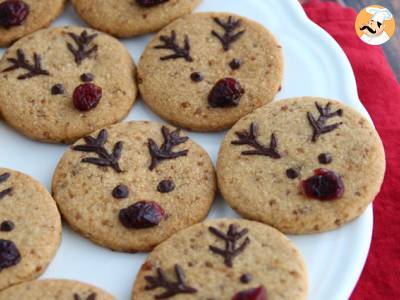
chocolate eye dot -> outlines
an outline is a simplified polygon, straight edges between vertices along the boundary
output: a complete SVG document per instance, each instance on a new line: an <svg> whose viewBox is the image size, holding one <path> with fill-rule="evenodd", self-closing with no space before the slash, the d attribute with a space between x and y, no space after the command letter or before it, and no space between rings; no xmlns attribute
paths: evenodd
<svg viewBox="0 0 400 300"><path fill-rule="evenodd" d="M204 78L202 74L198 72L193 72L190 76L191 80L195 82L201 82Z"/></svg>
<svg viewBox="0 0 400 300"><path fill-rule="evenodd" d="M128 197L129 195L129 189L126 185L122 185L122 184L114 188L114 190L112 192L112 196L117 199L123 199Z"/></svg>
<svg viewBox="0 0 400 300"><path fill-rule="evenodd" d="M84 82L89 82L93 81L94 77L94 75L90 73L83 73L80 77L81 81Z"/></svg>
<svg viewBox="0 0 400 300"><path fill-rule="evenodd" d="M242 64L241 60L240 59L236 59L236 58L232 60L229 64L229 66L230 66L232 70L236 70L240 68Z"/></svg>
<svg viewBox="0 0 400 300"><path fill-rule="evenodd" d="M160 182L157 187L158 192L163 193L168 193L174 190L175 189L175 185L173 181L171 180L164 180Z"/></svg>
<svg viewBox="0 0 400 300"><path fill-rule="evenodd" d="M286 174L289 179L293 179L297 178L300 174L298 170L293 168L290 168L286 170Z"/></svg>
<svg viewBox="0 0 400 300"><path fill-rule="evenodd" d="M319 162L322 164L329 164L331 163L333 159L331 154L329 153L321 153L318 157Z"/></svg>
<svg viewBox="0 0 400 300"><path fill-rule="evenodd" d="M64 86L61 84L56 84L52 87L51 91L52 95L59 95L64 93Z"/></svg>
<svg viewBox="0 0 400 300"><path fill-rule="evenodd" d="M4 221L0 224L0 231L5 232L9 232L13 230L15 226L13 222L8 220Z"/></svg>
<svg viewBox="0 0 400 300"><path fill-rule="evenodd" d="M241 275L240 280L241 283L245 284L250 283L252 279L252 275L248 273L244 273L246 274Z"/></svg>

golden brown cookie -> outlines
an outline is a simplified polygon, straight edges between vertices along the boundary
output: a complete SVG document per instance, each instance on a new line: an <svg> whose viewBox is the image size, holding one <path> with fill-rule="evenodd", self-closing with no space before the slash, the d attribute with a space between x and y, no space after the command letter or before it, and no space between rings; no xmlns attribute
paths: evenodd
<svg viewBox="0 0 400 300"><path fill-rule="evenodd" d="M10 300L14 299L25 300L116 300L113 296L102 290L96 287L76 281L68 280L42 280L38 281L33 281L20 284L9 288L1 292L0 293L0 300Z"/></svg>
<svg viewBox="0 0 400 300"><path fill-rule="evenodd" d="M51 22L61 14L64 8L65 0L0 0L0 47L6 46L22 37L42 28L49 26Z"/></svg>
<svg viewBox="0 0 400 300"><path fill-rule="evenodd" d="M280 232L266 225L252 221L228 219L220 219L198 224L177 233L154 249L142 267L137 277L133 291L132 300L143 300L171 298L176 299L199 299L238 300L242 299L275 300L304 300L307 296L307 271L301 254L289 240Z"/></svg>
<svg viewBox="0 0 400 300"><path fill-rule="evenodd" d="M67 143L75 141L81 137L105 126L118 122L128 114L136 98L137 90L135 80L135 67L128 51L119 41L108 35L89 29L74 27L64 27L41 30L21 39L8 49L0 62L0 109L5 119L9 124L28 137L42 141Z"/></svg>
<svg viewBox="0 0 400 300"><path fill-rule="evenodd" d="M100 0L73 0L72 2L76 10L80 17L93 27L97 29L111 34L118 37L130 37L159 30L176 19L190 13L200 2L200 0Z"/></svg>
<svg viewBox="0 0 400 300"><path fill-rule="evenodd" d="M207 215L215 196L216 188L216 179L211 161L206 151L178 130L158 124L144 121L118 124L92 134L76 143L65 153L58 166L53 179L53 194L64 217L72 228L96 243L115 250L132 252L150 250L177 231L203 220Z"/></svg>
<svg viewBox="0 0 400 300"><path fill-rule="evenodd" d="M275 102L262 107L238 122L226 135L219 154L217 168L219 186L225 200L242 216L268 224L284 232L297 234L319 232L334 229L359 216L373 200L380 189L385 169L385 155L381 140L373 127L366 118L351 108L337 101L322 98L304 97Z"/></svg>
<svg viewBox="0 0 400 300"><path fill-rule="evenodd" d="M53 258L59 246L61 237L61 219L55 202L45 188L32 178L24 174L14 171L8 169L0 168L0 290L19 283L37 278L45 271L48 265ZM21 298L7 298L10 299L23 299Z"/></svg>
<svg viewBox="0 0 400 300"><path fill-rule="evenodd" d="M142 56L138 68L139 88L144 100L156 114L178 126L197 131L217 131L230 127L238 120L258 107L271 101L278 91L283 75L283 60L281 47L271 33L260 24L240 16L228 13L200 13L187 16L172 23L159 32L147 47Z"/></svg>

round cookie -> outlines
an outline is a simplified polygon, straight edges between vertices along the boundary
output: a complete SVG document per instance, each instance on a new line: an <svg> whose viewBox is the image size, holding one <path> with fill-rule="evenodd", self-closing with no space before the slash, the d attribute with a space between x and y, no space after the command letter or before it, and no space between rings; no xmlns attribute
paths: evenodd
<svg viewBox="0 0 400 300"><path fill-rule="evenodd" d="M0 0L0 48L8 45L22 37L39 29L49 26L51 22L61 14L64 8L65 0ZM19 11L18 17L10 19L6 17L10 11Z"/></svg>
<svg viewBox="0 0 400 300"><path fill-rule="evenodd" d="M8 49L0 62L0 108L4 117L9 124L28 137L42 141L67 143L75 141L81 137L105 126L118 122L128 114L136 98L137 92L135 80L135 67L128 51L119 41L108 35L89 29L74 27L64 27L41 30L21 39Z"/></svg>
<svg viewBox="0 0 400 300"><path fill-rule="evenodd" d="M231 127L238 120L258 107L271 101L279 90L283 74L283 60L281 47L271 33L261 25L238 15L223 13L200 13L186 16L172 23L159 32L147 47L142 56L138 68L138 85L144 100L153 111L161 117L178 126L196 131L216 131Z"/></svg>
<svg viewBox="0 0 400 300"><path fill-rule="evenodd" d="M31 300L116 300L113 296L102 290L96 287L76 281L68 280L41 280L39 281L33 281L20 284L9 288L1 292L0 293L0 300L20 299Z"/></svg>
<svg viewBox="0 0 400 300"><path fill-rule="evenodd" d="M380 189L385 169L385 158L383 146L377 133L368 120L351 108L336 101L322 98L304 97L275 102L262 107L238 122L227 134L220 149L217 166L217 170L219 187L224 198L238 213L247 218L268 224L286 233L299 234L325 231L334 229L359 216L373 200Z"/></svg>
<svg viewBox="0 0 400 300"><path fill-rule="evenodd" d="M117 251L133 252L150 250L177 231L203 220L207 215L216 193L216 176L209 156L201 147L189 139L178 130L155 123L143 121L118 124L78 141L62 158L55 172L53 180L53 194L64 217L71 227L94 242Z"/></svg>
<svg viewBox="0 0 400 300"><path fill-rule="evenodd" d="M76 10L80 17L93 27L104 32L111 34L118 37L130 37L159 30L173 21L178 18L188 14L202 1L200 0L100 0L73 0L72 2Z"/></svg>
<svg viewBox="0 0 400 300"><path fill-rule="evenodd" d="M307 298L307 271L301 254L289 240L281 233L275 229L263 224L246 220L220 219L198 224L179 232L157 247L149 256L139 272L133 290L132 300L163 299L170 296L176 299L216 299L220 300L257 299L261 300L292 299L302 300Z"/></svg>
<svg viewBox="0 0 400 300"><path fill-rule="evenodd" d="M37 278L45 271L48 265L55 255L60 243L61 235L61 219L55 202L45 188L32 178L24 174L7 169L0 168L0 290L19 283Z"/></svg>

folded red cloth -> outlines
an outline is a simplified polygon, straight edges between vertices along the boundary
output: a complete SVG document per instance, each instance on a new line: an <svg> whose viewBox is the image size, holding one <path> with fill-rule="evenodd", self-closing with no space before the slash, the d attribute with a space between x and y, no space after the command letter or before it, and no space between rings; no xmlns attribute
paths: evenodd
<svg viewBox="0 0 400 300"><path fill-rule="evenodd" d="M392 70L385 57L381 47L368 45L361 41L356 34L354 28L356 13L353 9L344 7L336 3L314 0L302 5L310 19L327 31L341 46L349 59L353 68L357 82L359 96L362 102L369 112L382 139L386 150L387 170L382 190L374 202L374 226L372 243L368 259L358 284L352 295L351 299L355 300L362 299L400 299L400 219L399 215L400 207L400 86Z"/></svg>

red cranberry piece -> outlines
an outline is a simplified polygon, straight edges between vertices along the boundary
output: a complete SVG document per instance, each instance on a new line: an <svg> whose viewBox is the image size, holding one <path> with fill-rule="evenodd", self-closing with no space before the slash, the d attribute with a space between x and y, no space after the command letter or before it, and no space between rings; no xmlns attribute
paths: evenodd
<svg viewBox="0 0 400 300"><path fill-rule="evenodd" d="M8 240L0 239L0 272L4 269L15 265L19 263L21 259L21 256L19 251L15 244L12 241Z"/></svg>
<svg viewBox="0 0 400 300"><path fill-rule="evenodd" d="M11 27L21 25L26 19L29 13L29 7L24 1L18 0L8 0L0 3L0 27L3 27L7 29Z"/></svg>
<svg viewBox="0 0 400 300"><path fill-rule="evenodd" d="M339 198L343 195L344 191L344 185L342 179L335 172L325 169L322 168L314 170L315 175L301 182L301 187L303 194L310 198L317 199L323 201L327 200L331 200Z"/></svg>
<svg viewBox="0 0 400 300"><path fill-rule="evenodd" d="M211 107L227 107L238 106L240 101L241 96L244 94L244 90L241 87L240 83L236 79L230 78L226 78L218 81L213 88L210 93L208 97L208 101Z"/></svg>
<svg viewBox="0 0 400 300"><path fill-rule="evenodd" d="M140 201L124 209L120 210L119 217L121 224L127 228L132 228L139 229L152 227L158 225L161 221L166 212L163 209L160 205L153 201Z"/></svg>
<svg viewBox="0 0 400 300"><path fill-rule="evenodd" d="M165 2L167 2L170 0L136 0L137 4L141 5L139 6L149 7L161 4Z"/></svg>
<svg viewBox="0 0 400 300"><path fill-rule="evenodd" d="M75 89L75 90L73 94L73 103L76 108L81 111L87 111L92 109L96 107L98 104L102 96L102 89L94 84L92 83L85 83L80 85Z"/></svg>
<svg viewBox="0 0 400 300"><path fill-rule="evenodd" d="M235 295L232 299L233 300L267 300L267 293L266 289L263 286L259 286L261 287L245 290L240 292Z"/></svg>

